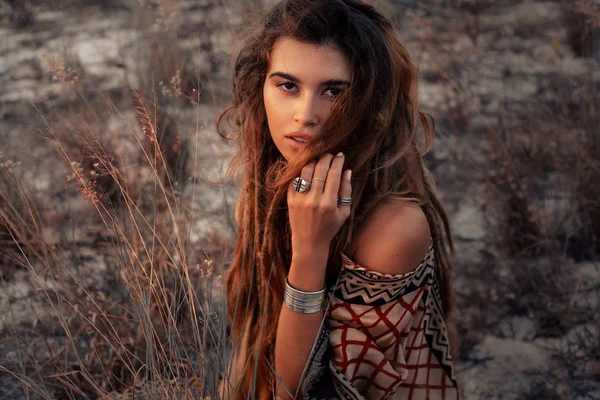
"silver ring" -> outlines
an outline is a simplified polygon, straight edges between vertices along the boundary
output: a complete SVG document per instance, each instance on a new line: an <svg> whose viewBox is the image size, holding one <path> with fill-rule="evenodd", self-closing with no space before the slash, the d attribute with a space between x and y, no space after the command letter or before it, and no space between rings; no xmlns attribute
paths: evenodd
<svg viewBox="0 0 600 400"><path fill-rule="evenodd" d="M311 183L301 177L296 177L293 182L294 188L296 192L301 193L308 192L310 189Z"/></svg>
<svg viewBox="0 0 600 400"><path fill-rule="evenodd" d="M351 202L352 198L350 197L346 197L338 196L337 201L339 206L340 205L351 205Z"/></svg>
<svg viewBox="0 0 600 400"><path fill-rule="evenodd" d="M319 180L325 182L325 179L317 178L312 178L311 182L312 184L312 181L317 180Z"/></svg>

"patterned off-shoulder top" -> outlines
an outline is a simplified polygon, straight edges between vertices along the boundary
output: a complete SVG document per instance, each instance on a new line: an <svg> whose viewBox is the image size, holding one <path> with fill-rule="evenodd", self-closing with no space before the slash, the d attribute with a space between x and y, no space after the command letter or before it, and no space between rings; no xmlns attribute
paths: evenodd
<svg viewBox="0 0 600 400"><path fill-rule="evenodd" d="M435 273L435 256L431 240L429 251L420 264L411 272L399 275L384 274L363 267L342 253L342 268L338 280L328 287L328 299L326 303L326 317L317 336L300 385L303 399L459 399L459 392L455 378L447 330L443 316L439 287Z"/></svg>

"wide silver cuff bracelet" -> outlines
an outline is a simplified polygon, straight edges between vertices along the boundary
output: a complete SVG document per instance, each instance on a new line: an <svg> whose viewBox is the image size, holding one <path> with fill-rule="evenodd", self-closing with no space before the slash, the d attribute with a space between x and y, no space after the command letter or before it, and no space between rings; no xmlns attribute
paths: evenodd
<svg viewBox="0 0 600 400"><path fill-rule="evenodd" d="M319 312L322 308L325 297L325 286L322 290L315 292L307 292L298 290L290 286L287 276L286 279L286 284L284 294L284 303L287 307L296 312L307 314Z"/></svg>

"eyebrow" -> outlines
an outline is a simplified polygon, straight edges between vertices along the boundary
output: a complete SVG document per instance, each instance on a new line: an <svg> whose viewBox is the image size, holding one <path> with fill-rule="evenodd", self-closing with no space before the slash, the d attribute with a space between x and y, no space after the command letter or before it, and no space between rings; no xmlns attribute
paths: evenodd
<svg viewBox="0 0 600 400"><path fill-rule="evenodd" d="M302 83L301 80L294 76L286 73L280 72L274 72L269 75L269 79L278 76L296 83ZM331 79L325 81L321 83L321 86L334 86L343 85L350 86L352 82L345 80L335 79Z"/></svg>

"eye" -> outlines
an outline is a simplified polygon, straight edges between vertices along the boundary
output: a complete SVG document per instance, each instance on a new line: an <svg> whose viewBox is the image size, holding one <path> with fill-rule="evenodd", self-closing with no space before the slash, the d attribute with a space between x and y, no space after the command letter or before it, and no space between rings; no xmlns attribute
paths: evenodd
<svg viewBox="0 0 600 400"><path fill-rule="evenodd" d="M278 89L284 92L284 93L288 93L292 91L297 86L292 82L286 81L288 82L284 82L277 84Z"/></svg>
<svg viewBox="0 0 600 400"><path fill-rule="evenodd" d="M332 92L326 96L333 97L337 97L341 95L344 91L344 90L338 87L331 87L326 89L326 92Z"/></svg>

